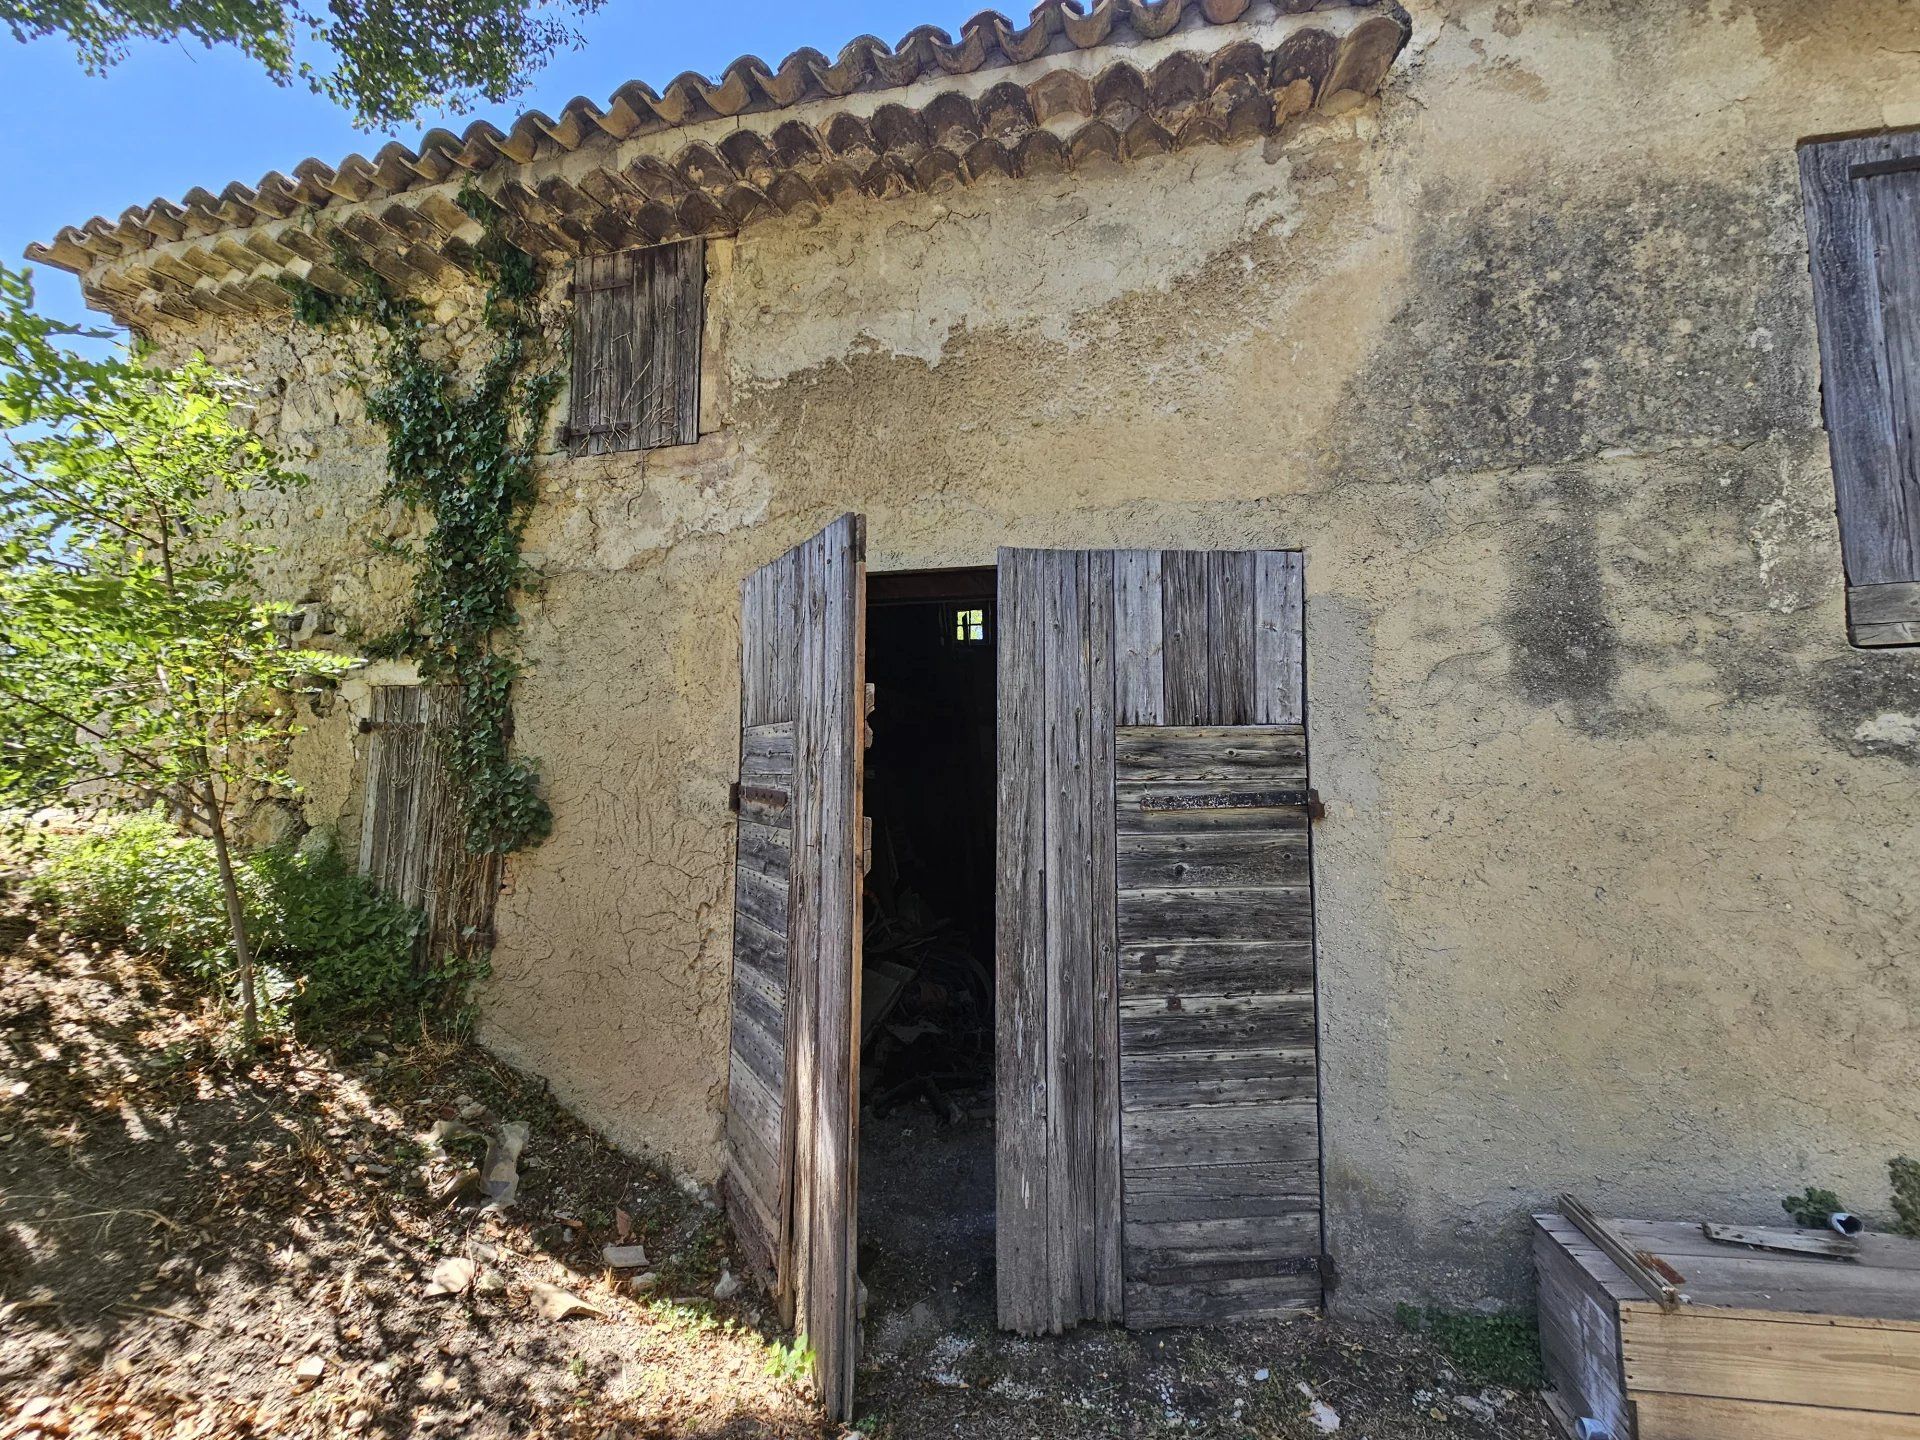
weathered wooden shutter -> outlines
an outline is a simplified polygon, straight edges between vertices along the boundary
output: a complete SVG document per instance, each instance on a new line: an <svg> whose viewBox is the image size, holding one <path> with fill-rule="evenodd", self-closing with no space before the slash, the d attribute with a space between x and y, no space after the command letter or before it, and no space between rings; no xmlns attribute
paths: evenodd
<svg viewBox="0 0 1920 1440"><path fill-rule="evenodd" d="M697 239L669 245L580 258L575 264L573 365L568 437L573 455L588 455L689 443L697 440L704 277L704 242Z"/></svg>
<svg viewBox="0 0 1920 1440"><path fill-rule="evenodd" d="M746 578L742 602L742 729L738 811L725 1194L736 1228L754 1252L783 1311L814 1349L816 1382L829 1413L841 1417L850 1405L856 1354L856 1260L859 985L862 927L865 581L863 520L850 514Z"/></svg>
<svg viewBox="0 0 1920 1440"><path fill-rule="evenodd" d="M492 946L492 920L500 873L500 856L468 852L461 804L442 763L437 737L456 724L458 696L449 686L374 686L370 700L358 869L384 893L424 912L428 923L421 942L428 955L469 954Z"/></svg>
<svg viewBox="0 0 1920 1440"><path fill-rule="evenodd" d="M1000 552L1000 834L998 1108L998 1274L1000 1323L1021 1332L1055 1331L1089 1318L1146 1326L1278 1314L1315 1306L1321 1301L1317 1093L1300 558L1296 552L1006 551Z"/></svg>
<svg viewBox="0 0 1920 1440"><path fill-rule="evenodd" d="M1857 646L1920 645L1920 132L1821 142L1802 147L1800 158L1823 373L1823 401L1834 473L1851 638Z"/></svg>

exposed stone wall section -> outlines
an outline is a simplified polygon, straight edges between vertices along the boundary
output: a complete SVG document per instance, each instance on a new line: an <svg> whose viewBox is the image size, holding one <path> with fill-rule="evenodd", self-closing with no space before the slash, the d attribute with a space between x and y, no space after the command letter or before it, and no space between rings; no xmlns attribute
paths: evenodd
<svg viewBox="0 0 1920 1440"><path fill-rule="evenodd" d="M1317 835L1329 1228L1345 1306L1524 1293L1523 1215L1569 1187L1607 1211L1762 1222L1789 1189L1826 1183L1871 1215L1885 1208L1885 1159L1920 1143L1919 656L1848 650L1792 147L1804 135L1920 120L1920 13L1894 0L1778 0L1648 6L1623 0L1417 0L1414 41L1383 104L1254 144L1208 149L1055 182L1000 183L768 222L713 250L710 435L686 449L547 465L529 547L548 578L527 605L518 738L541 761L558 823L548 843L512 861L483 1035L614 1136L712 1175L722 1110L739 577L847 508L867 512L873 569L990 563L999 544L1307 547L1310 700L1316 779L1330 810ZM379 452L330 342L285 326L209 338L264 381L260 419L317 477L288 509L277 584L376 631L405 597L405 571L367 549L406 521L377 502ZM314 820L352 807L346 723L330 715L297 746Z"/></svg>

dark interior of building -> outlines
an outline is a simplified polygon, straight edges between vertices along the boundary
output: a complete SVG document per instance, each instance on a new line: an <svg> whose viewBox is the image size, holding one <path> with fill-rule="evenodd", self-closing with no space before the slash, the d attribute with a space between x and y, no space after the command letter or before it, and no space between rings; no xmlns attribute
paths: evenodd
<svg viewBox="0 0 1920 1440"><path fill-rule="evenodd" d="M877 1110L924 1102L940 1114L990 1098L993 1052L995 721L995 656L990 571L984 587L971 571L924 577L875 577L868 613L867 674L876 692L865 784L866 812L873 824L873 861L866 879L865 973L863 991L863 1090L867 1105Z"/></svg>
<svg viewBox="0 0 1920 1440"><path fill-rule="evenodd" d="M862 1275L873 1288L877 1312L926 1303L934 1292L947 1303L992 1305L995 817L997 779L993 570L869 577L866 670L875 693L865 774L865 810L872 822L872 865L867 875L862 1002Z"/></svg>

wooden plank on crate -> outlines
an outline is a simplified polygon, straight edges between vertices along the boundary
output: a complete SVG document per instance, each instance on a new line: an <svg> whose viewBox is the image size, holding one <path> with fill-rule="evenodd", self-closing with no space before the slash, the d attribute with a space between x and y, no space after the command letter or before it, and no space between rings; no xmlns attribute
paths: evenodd
<svg viewBox="0 0 1920 1440"><path fill-rule="evenodd" d="M1257 718L1255 632L1256 555L1248 551L1219 551L1210 553L1208 580L1208 654L1211 670L1207 718L1215 723L1233 726L1250 724Z"/></svg>
<svg viewBox="0 0 1920 1440"><path fill-rule="evenodd" d="M1920 1416L1908 1414L1730 1400L1709 1397L1647 1394L1635 1397L1636 1440L1812 1440L1822 1436L1832 1440L1920 1440Z"/></svg>
<svg viewBox="0 0 1920 1440"><path fill-rule="evenodd" d="M1166 551L1161 553L1162 595L1162 627L1166 723L1173 725L1201 725L1213 719L1210 685L1212 667L1209 651L1209 557L1205 551Z"/></svg>
<svg viewBox="0 0 1920 1440"><path fill-rule="evenodd" d="M1161 552L1153 550L1122 550L1114 552L1115 713L1118 726L1156 726L1165 723L1165 678L1164 669Z"/></svg>
<svg viewBox="0 0 1920 1440"><path fill-rule="evenodd" d="M1856 1239L1830 1231L1768 1227L1743 1227L1703 1222L1701 1228L1706 1239L1720 1244L1750 1249L1844 1260L1858 1260L1860 1248Z"/></svg>
<svg viewBox="0 0 1920 1440"><path fill-rule="evenodd" d="M1570 1410L1569 1422L1586 1416L1599 1420L1609 1434L1625 1438L1631 1433L1620 1356L1620 1330L1616 1302L1576 1260L1549 1222L1579 1234L1563 1217L1534 1216L1533 1254L1538 1284L1537 1308L1543 1359L1550 1381Z"/></svg>
<svg viewBox="0 0 1920 1440"><path fill-rule="evenodd" d="M1627 1244L1609 1224L1598 1217L1584 1203L1570 1195L1562 1195L1560 1202L1561 1212L1581 1230L1648 1298L1669 1309L1677 1305L1683 1278L1668 1267L1661 1267L1657 1257L1647 1250L1636 1250Z"/></svg>
<svg viewBox="0 0 1920 1440"><path fill-rule="evenodd" d="M1025 1335L1050 1329L1046 1218L1049 1209L1047 1024L1045 896L1041 881L1045 841L1046 766L1044 684L1047 642L1038 551L1002 550L998 557L998 718L999 780L997 832L996 994L999 1013L996 1040L996 1275L998 1318L1002 1327Z"/></svg>
<svg viewBox="0 0 1920 1440"><path fill-rule="evenodd" d="M1638 1247L1649 1248L1678 1263L1732 1261L1756 1262L1769 1267L1784 1267L1778 1274L1832 1275L1836 1284L1844 1284L1855 1267L1834 1267L1785 1253L1777 1258L1732 1248L1708 1238L1700 1224L1618 1218L1611 1223L1624 1240ZM1828 1232L1758 1226L1741 1228L1759 1235L1825 1237L1848 1241L1864 1268L1920 1272L1920 1240L1871 1231L1847 1238Z"/></svg>
<svg viewBox="0 0 1920 1440"><path fill-rule="evenodd" d="M1898 1413L1920 1409L1920 1333L1850 1325L1813 1326L1776 1324L1769 1318L1735 1318L1699 1306L1665 1313L1648 1307L1623 1307L1621 1318L1624 1373L1630 1395L1651 1392Z"/></svg>
<svg viewBox="0 0 1920 1440"><path fill-rule="evenodd" d="M1644 1291L1622 1271L1571 1221L1556 1212L1542 1212L1532 1217L1536 1225L1552 1237L1616 1304L1645 1301Z"/></svg>
<svg viewBox="0 0 1920 1440"><path fill-rule="evenodd" d="M1118 985L1116 954L1117 873L1114 780L1116 770L1114 556L1098 550L1087 556L1086 608L1090 655L1088 792L1090 852L1089 913L1091 927L1092 1005L1092 1060L1088 1118L1092 1129L1091 1186L1092 1284L1086 1310L1087 1318L1105 1322L1119 1322L1124 1315L1122 1190L1123 1180L1119 1110Z"/></svg>
<svg viewBox="0 0 1920 1440"><path fill-rule="evenodd" d="M1303 556L1297 551L1258 551L1254 582L1256 697L1255 722L1274 725L1300 725L1304 723L1304 695Z"/></svg>
<svg viewBox="0 0 1920 1440"><path fill-rule="evenodd" d="M1300 726L1210 726L1120 728L1115 747L1129 783L1156 781L1260 780L1270 783L1276 771L1297 772L1304 778L1307 739Z"/></svg>
<svg viewBox="0 0 1920 1440"><path fill-rule="evenodd" d="M1050 1169L1048 1223L1051 1328L1062 1329L1082 1316L1091 1286L1093 1257L1082 1218L1092 1210L1092 1134L1088 1100L1091 1088L1092 992L1089 754L1089 657L1084 594L1085 556L1078 552L1046 552L1043 575L1048 633L1046 692L1045 913L1049 1075L1048 1148Z"/></svg>

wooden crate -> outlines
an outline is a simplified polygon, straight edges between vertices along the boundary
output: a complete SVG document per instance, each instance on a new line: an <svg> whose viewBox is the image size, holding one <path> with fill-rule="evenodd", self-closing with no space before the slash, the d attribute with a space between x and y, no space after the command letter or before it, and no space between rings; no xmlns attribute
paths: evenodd
<svg viewBox="0 0 1920 1440"><path fill-rule="evenodd" d="M1920 1241L1863 1235L1857 1260L1823 1259L1731 1246L1708 1240L1697 1224L1618 1220L1607 1222L1633 1250L1654 1253L1683 1276L1686 1304L1664 1311L1564 1216L1535 1215L1534 1242L1543 1355L1554 1392L1548 1400L1569 1436L1581 1416L1599 1420L1611 1440L1920 1440Z"/></svg>

